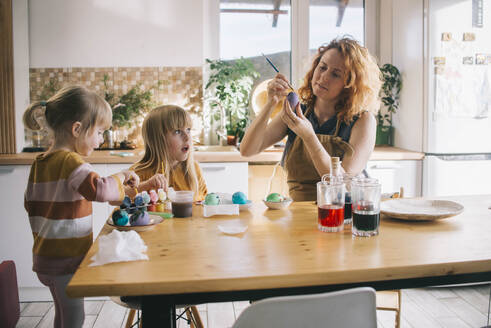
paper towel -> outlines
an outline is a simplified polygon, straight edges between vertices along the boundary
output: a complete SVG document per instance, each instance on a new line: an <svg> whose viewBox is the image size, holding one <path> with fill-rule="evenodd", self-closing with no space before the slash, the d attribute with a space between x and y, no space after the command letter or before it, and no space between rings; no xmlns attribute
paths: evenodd
<svg viewBox="0 0 491 328"><path fill-rule="evenodd" d="M144 242L136 231L119 231L115 229L111 233L99 237L99 250L91 259L93 262L88 266L93 266L102 265L108 263L125 261L148 260L148 256L145 254L147 247Z"/></svg>

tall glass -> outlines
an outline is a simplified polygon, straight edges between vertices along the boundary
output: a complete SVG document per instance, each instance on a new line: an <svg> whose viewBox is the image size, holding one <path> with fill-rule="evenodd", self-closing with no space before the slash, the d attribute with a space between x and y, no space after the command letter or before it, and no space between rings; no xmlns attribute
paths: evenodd
<svg viewBox="0 0 491 328"><path fill-rule="evenodd" d="M376 235L379 233L380 216L380 208L381 186L377 179L367 178L358 178L352 180L351 187L351 194L353 214L352 225L352 234L355 236L361 236L368 237Z"/></svg>
<svg viewBox="0 0 491 328"><path fill-rule="evenodd" d="M329 183L325 181L321 181L317 183L317 195L318 217L318 229L325 232L335 232L343 230L344 226L344 214L345 192L345 184L341 181L333 181Z"/></svg>

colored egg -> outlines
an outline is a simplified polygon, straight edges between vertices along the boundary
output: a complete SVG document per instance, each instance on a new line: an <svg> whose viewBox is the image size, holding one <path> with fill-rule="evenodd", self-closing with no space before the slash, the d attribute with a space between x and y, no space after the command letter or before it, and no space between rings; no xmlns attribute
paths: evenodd
<svg viewBox="0 0 491 328"><path fill-rule="evenodd" d="M146 204L150 203L151 197L148 193L147 191L143 191L141 194L143 201L144 204Z"/></svg>
<svg viewBox="0 0 491 328"><path fill-rule="evenodd" d="M158 188L158 197L159 201L163 202L164 201L166 200L167 196L164 190L160 188L159 190Z"/></svg>
<svg viewBox="0 0 491 328"><path fill-rule="evenodd" d="M235 192L232 196L232 202L235 204L246 204L247 202L247 197L244 193L239 191L240 192Z"/></svg>
<svg viewBox="0 0 491 328"><path fill-rule="evenodd" d="M127 225L128 221L128 213L124 210L117 210L113 212L112 217L113 223L118 226L123 226Z"/></svg>
<svg viewBox="0 0 491 328"><path fill-rule="evenodd" d="M278 193L272 193L267 196L266 201L271 202L282 202L284 199L284 197Z"/></svg>
<svg viewBox="0 0 491 328"><path fill-rule="evenodd" d="M144 204L143 197L141 195L137 195L134 200L135 205L138 207L138 206L142 206Z"/></svg>
<svg viewBox="0 0 491 328"><path fill-rule="evenodd" d="M150 219L147 211L137 210L131 215L130 220L130 224L131 226L135 226L148 225L150 221Z"/></svg>
<svg viewBox="0 0 491 328"><path fill-rule="evenodd" d="M130 197L126 196L125 196L121 205L120 208L123 209L131 206L131 201Z"/></svg>
<svg viewBox="0 0 491 328"><path fill-rule="evenodd" d="M220 203L220 199L218 195L219 194L214 193L210 193L206 195L204 202L205 205L217 205Z"/></svg>
<svg viewBox="0 0 491 328"><path fill-rule="evenodd" d="M150 190L149 194L150 200L151 203L155 204L158 200L159 198L156 191L154 190Z"/></svg>
<svg viewBox="0 0 491 328"><path fill-rule="evenodd" d="M292 109L296 109L295 108L299 102L299 100L298 96L295 92L291 91L287 96L287 98Z"/></svg>

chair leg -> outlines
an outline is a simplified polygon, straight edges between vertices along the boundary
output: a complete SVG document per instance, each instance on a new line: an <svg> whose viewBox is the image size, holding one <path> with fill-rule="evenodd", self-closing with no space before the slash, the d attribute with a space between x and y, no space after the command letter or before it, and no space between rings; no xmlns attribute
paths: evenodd
<svg viewBox="0 0 491 328"><path fill-rule="evenodd" d="M204 328L199 312L196 307L197 306L191 306L190 308L192 313L193 319L194 317L194 322L196 326L196 328Z"/></svg>
<svg viewBox="0 0 491 328"><path fill-rule="evenodd" d="M135 309L130 309L126 323L125 328L131 328L132 326L136 311Z"/></svg>
<svg viewBox="0 0 491 328"><path fill-rule="evenodd" d="M395 326L396 328L400 328L401 309L402 305L401 300L401 296L402 294L400 288L398 291L398 303L399 307L397 312L396 310ZM402 187L401 188L402 190Z"/></svg>

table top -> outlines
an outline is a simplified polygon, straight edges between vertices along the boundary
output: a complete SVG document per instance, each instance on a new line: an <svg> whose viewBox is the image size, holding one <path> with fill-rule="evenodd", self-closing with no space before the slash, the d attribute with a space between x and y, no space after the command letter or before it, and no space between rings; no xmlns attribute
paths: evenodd
<svg viewBox="0 0 491 328"><path fill-rule="evenodd" d="M175 294L220 292L344 284L368 281L380 281L476 273L491 272L491 195L440 198L457 201L466 208L457 216L437 221L409 222L382 217L378 236L368 238L352 237L350 229L335 233L327 233L317 230L317 206L312 202L295 202L284 210L269 210L263 203L255 203L250 211L241 212L239 216L215 216L208 218L202 217L202 206L194 206L192 218L168 219L140 235L148 247L149 261L121 262L92 267L88 267L91 258L99 248L96 240L67 288L67 293L73 297L90 296ZM247 225L247 232L237 236L224 235L217 226ZM100 234L108 234L112 229L106 225Z"/></svg>

